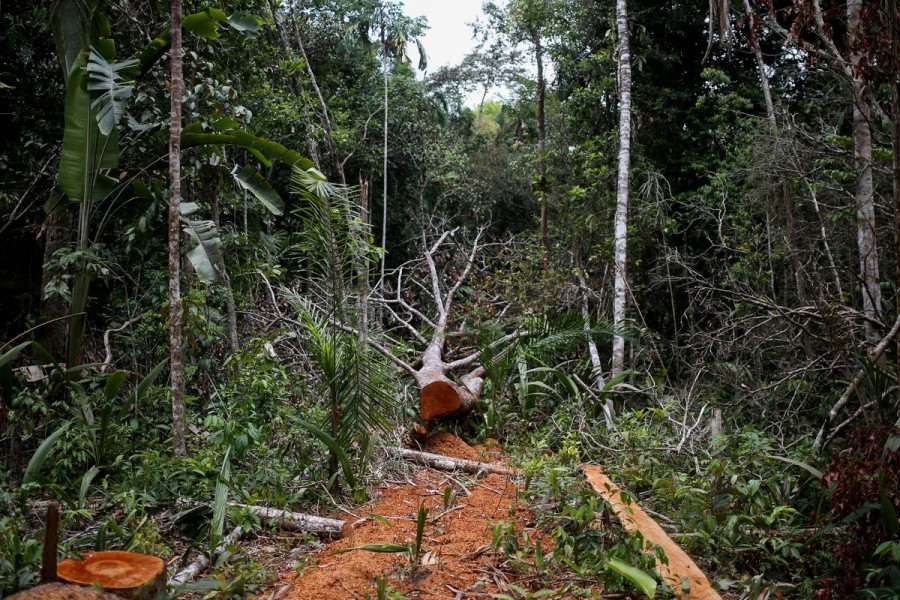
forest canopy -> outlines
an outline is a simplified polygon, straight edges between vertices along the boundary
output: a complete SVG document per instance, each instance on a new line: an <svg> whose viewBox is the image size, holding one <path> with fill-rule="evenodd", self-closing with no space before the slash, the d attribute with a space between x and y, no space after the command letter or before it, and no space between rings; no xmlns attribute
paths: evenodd
<svg viewBox="0 0 900 600"><path fill-rule="evenodd" d="M394 543L337 549L395 553L406 561L343 597L403 598L441 567L429 532L487 472L511 485L517 505L484 525L491 571L482 597L685 597L652 543L611 521L617 503L592 492L582 465L598 465L691 555L722 598L900 598L900 4L895 0L761 0L694 2L639 0L490 0L471 21L471 50L459 64L430 65L427 33L441 27L392 0L120 0L25 0L0 7L0 414L0 597L47 582L47 564L97 551L128 551L163 558L160 594L272 598L293 564L302 573L323 546L308 532L339 537L349 522L391 523L367 509L391 481L413 481L403 457L443 468L416 454L452 434L467 448L450 467L472 471L411 508L411 531L393 530ZM279 550L267 562L240 545L249 536ZM308 533L272 532L274 518ZM533 517L515 517L520 495Z"/></svg>

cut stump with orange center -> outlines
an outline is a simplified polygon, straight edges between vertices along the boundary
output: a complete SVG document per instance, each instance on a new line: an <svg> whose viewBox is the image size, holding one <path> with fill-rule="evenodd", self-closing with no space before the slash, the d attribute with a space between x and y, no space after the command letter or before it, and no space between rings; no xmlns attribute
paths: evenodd
<svg viewBox="0 0 900 600"><path fill-rule="evenodd" d="M460 391L456 385L449 381L439 379L423 386L420 392L420 418L426 422L430 421L436 417L452 414L461 409L462 401Z"/></svg>
<svg viewBox="0 0 900 600"><path fill-rule="evenodd" d="M104 590L126 598L141 600L153 598L165 585L165 562L158 557L122 551L107 551L85 554L81 560L67 559L59 563L57 573L60 580L70 583L85 586L101 586Z"/></svg>

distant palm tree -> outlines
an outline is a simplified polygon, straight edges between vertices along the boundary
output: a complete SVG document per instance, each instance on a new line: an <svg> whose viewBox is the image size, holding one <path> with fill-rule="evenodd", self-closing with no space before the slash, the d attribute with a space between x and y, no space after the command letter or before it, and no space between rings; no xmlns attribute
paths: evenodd
<svg viewBox="0 0 900 600"><path fill-rule="evenodd" d="M424 71L427 67L427 55L419 37L424 32L425 24L421 18L414 19L404 15L402 5L394 2L379 1L372 6L370 12L355 20L351 25L350 32L366 46L375 47L371 37L376 36L378 41L377 48L382 62L384 89L383 183L383 214L381 247L386 247L388 194L388 123L389 101L389 71L391 63L411 65L412 61L409 53L410 45L415 42L419 55L418 69ZM384 280L385 258L382 254L380 269L380 278Z"/></svg>

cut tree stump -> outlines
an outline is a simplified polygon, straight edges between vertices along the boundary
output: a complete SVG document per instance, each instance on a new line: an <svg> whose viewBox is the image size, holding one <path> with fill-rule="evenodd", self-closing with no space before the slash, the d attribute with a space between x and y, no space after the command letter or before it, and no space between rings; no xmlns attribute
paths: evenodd
<svg viewBox="0 0 900 600"><path fill-rule="evenodd" d="M120 600L120 597L97 589L75 585L56 583L48 583L18 593L9 597L7 600Z"/></svg>
<svg viewBox="0 0 900 600"><path fill-rule="evenodd" d="M452 458L441 455L394 447L385 447L384 449L388 455L427 466L435 469L447 471L461 471L475 474L484 473L507 475L516 475L520 472L516 469L502 465Z"/></svg>
<svg viewBox="0 0 900 600"><path fill-rule="evenodd" d="M58 579L67 583L90 587L98 585L106 591L122 597L138 600L151 600L164 588L166 580L165 565L164 561L158 557L122 551L107 551L85 554L81 560L69 559L60 562L57 568Z"/></svg>
<svg viewBox="0 0 900 600"><path fill-rule="evenodd" d="M640 531L646 541L663 549L668 560L667 565L657 560L657 568L662 575L665 582L671 587L679 598L688 597L692 600L722 600L705 575L694 562L637 503L623 498L621 491L602 471L599 466L584 464L583 469L589 483L595 492L610 503L613 511L628 531ZM682 586L683 581L689 588L687 594Z"/></svg>
<svg viewBox="0 0 900 600"><path fill-rule="evenodd" d="M271 519L277 521L280 526L287 529L317 533L338 537L342 536L345 521L321 517L272 508L235 503L229 503L229 506L245 509L263 519Z"/></svg>

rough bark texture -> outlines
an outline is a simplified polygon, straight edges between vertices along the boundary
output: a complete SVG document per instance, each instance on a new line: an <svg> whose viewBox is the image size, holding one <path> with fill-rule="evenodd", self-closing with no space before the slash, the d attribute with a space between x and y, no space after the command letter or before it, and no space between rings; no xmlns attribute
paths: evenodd
<svg viewBox="0 0 900 600"><path fill-rule="evenodd" d="M854 153L859 171L859 177L856 194L857 236L859 255L863 311L866 318L865 329L867 341L877 343L879 335L874 323L881 320L881 298L878 251L875 226L875 208L872 157L873 153L871 129L869 124L872 111L872 95L867 80L857 69L861 56L856 52L850 52L850 65L853 88L853 125ZM861 0L848 0L847 5L847 18L849 34L851 40L859 33Z"/></svg>
<svg viewBox="0 0 900 600"><path fill-rule="evenodd" d="M317 533L338 537L342 535L345 521L327 518L284 510L236 503L229 503L230 506L238 507L249 511L262 519L271 519L277 521L280 527L287 529Z"/></svg>
<svg viewBox="0 0 900 600"><path fill-rule="evenodd" d="M172 398L173 444L174 456L186 456L184 402L184 372L182 338L182 303L180 289L180 225L181 179L180 158L181 110L184 88L182 69L182 11L181 0L171 0L171 108L169 154L170 200L168 220L168 246L170 309L170 363Z"/></svg>
<svg viewBox="0 0 900 600"><path fill-rule="evenodd" d="M540 178L539 188L540 200L540 243L544 252L545 262L549 259L548 218L548 200L546 170L546 159L544 151L546 134L545 119L545 95L546 85L543 66L543 48L540 35L536 32L531 35L535 50L535 55L537 66L537 97L538 143Z"/></svg>
<svg viewBox="0 0 900 600"><path fill-rule="evenodd" d="M388 207L388 137L389 91L388 64L386 45L386 34L384 25L382 22L381 33L381 47L384 54L383 59L384 114L383 135L383 204L382 230L381 247L386 248L387 223ZM380 275L380 283L383 283L385 272L385 267L386 253L381 256Z"/></svg>
<svg viewBox="0 0 900 600"><path fill-rule="evenodd" d="M99 586L104 590L120 596L136 600L151 600L164 589L166 580L165 565L164 561L158 557L121 551L86 553L81 560L69 559L62 561L58 567L58 577L64 582L91 587Z"/></svg>
<svg viewBox="0 0 900 600"><path fill-rule="evenodd" d="M47 298L41 300L40 320L43 324L37 331L37 342L46 348L56 360L61 361L66 358L69 323L66 317L69 312L66 300L58 294L54 294ZM44 237L43 265L48 265L56 251L64 247L72 241L74 236L73 211L62 207L58 212L47 216L43 237ZM42 274L41 289L42 295L53 280L61 274L56 270L44 267Z"/></svg>
<svg viewBox="0 0 900 600"><path fill-rule="evenodd" d="M210 559L206 554L202 554L186 567L171 578L168 582L168 586L175 588L187 584L210 566ZM215 558L224 553L228 545L233 545L238 542L243 534L242 528L238 525L227 535L213 553Z"/></svg>
<svg viewBox="0 0 900 600"><path fill-rule="evenodd" d="M626 292L627 228L630 188L631 100L631 63L626 0L616 0L616 23L618 38L619 120L619 143L614 252L615 273L613 311L614 324L618 330L625 322ZM613 339L612 366L612 377L618 376L624 369L625 339L617 332Z"/></svg>
<svg viewBox="0 0 900 600"><path fill-rule="evenodd" d="M900 84L897 80L898 74L893 77L891 83L891 109L892 131L892 190L894 214L895 258L895 288L900 291Z"/></svg>
<svg viewBox="0 0 900 600"><path fill-rule="evenodd" d="M58 581L57 570L58 540L59 506L57 502L50 502L47 507L44 544L42 554L41 583L53 583Z"/></svg>
<svg viewBox="0 0 900 600"><path fill-rule="evenodd" d="M508 475L518 475L518 470L502 465L452 458L441 455L393 447L386 447L385 450L388 455L431 467L435 469L447 471L461 471L469 473L488 473Z"/></svg>

